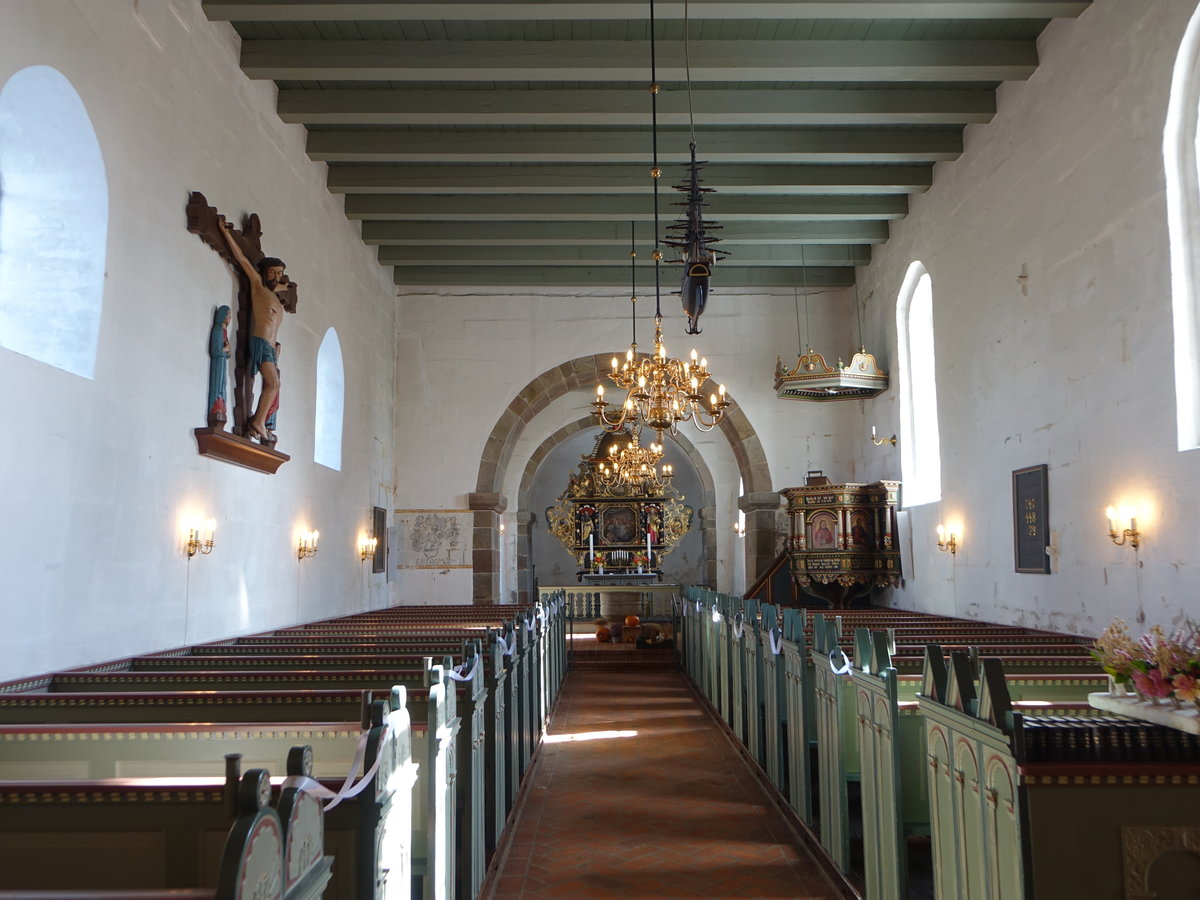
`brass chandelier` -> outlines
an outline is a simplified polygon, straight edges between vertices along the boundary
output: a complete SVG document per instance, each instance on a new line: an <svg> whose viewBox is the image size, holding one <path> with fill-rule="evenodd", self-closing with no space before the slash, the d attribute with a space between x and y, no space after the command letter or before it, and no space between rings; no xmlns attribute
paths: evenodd
<svg viewBox="0 0 1200 900"><path fill-rule="evenodd" d="M639 427L643 425L658 432L660 441L664 430L677 435L680 422L692 422L703 431L709 431L721 421L725 410L730 404L723 384L706 400L699 393L700 386L710 378L706 358L698 358L697 351L693 348L690 362L668 357L662 340L661 315L655 315L654 353L648 356L637 356L633 346L627 351L625 362L619 366L617 357L613 357L610 378L626 395L624 402L610 415L603 385L598 385L595 405L597 418L606 430L616 431L628 425Z"/></svg>
<svg viewBox="0 0 1200 900"><path fill-rule="evenodd" d="M648 446L641 446L638 432L633 432L628 443L622 448L615 442L609 446L609 461L602 461L593 473L593 477L599 486L611 492L614 488L625 487L635 494L649 496L661 495L673 479L673 466L665 463L660 469L658 465L664 454L663 444L653 442Z"/></svg>
<svg viewBox="0 0 1200 900"><path fill-rule="evenodd" d="M614 355L609 378L626 394L623 402L611 409L605 398L603 385L598 385L594 402L595 414L604 429L611 432L630 427L635 432L643 426L655 430L661 443L664 430L677 435L680 423L693 422L701 431L709 431L719 423L730 404L723 383L706 400L699 391L710 378L706 360L693 349L689 361L668 357L662 338L660 267L658 181L662 173L658 163L657 119L657 96L661 87L657 84L654 46L654 8L651 0L650 13L652 125L652 144L653 160L650 172L654 191L655 247L652 256L655 266L655 295L656 301L654 351L649 356L637 354L636 332L622 365ZM637 300L635 283L634 309Z"/></svg>

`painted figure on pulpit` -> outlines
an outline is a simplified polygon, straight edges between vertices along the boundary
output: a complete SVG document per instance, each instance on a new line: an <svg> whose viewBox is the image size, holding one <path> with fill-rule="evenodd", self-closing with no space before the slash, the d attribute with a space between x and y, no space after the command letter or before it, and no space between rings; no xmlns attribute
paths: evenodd
<svg viewBox="0 0 1200 900"><path fill-rule="evenodd" d="M820 513L813 516L811 524L811 546L815 549L830 549L836 546L836 537L833 528L833 517L828 513Z"/></svg>
<svg viewBox="0 0 1200 900"><path fill-rule="evenodd" d="M871 540L867 516L860 512L855 512L851 514L851 543L854 548L869 548Z"/></svg>

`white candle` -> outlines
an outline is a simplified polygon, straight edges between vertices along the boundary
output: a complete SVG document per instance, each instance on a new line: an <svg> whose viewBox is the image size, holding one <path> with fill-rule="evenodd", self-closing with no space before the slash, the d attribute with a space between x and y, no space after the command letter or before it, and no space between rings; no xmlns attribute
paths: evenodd
<svg viewBox="0 0 1200 900"><path fill-rule="evenodd" d="M594 562L594 535L591 533L589 533L589 555Z"/></svg>

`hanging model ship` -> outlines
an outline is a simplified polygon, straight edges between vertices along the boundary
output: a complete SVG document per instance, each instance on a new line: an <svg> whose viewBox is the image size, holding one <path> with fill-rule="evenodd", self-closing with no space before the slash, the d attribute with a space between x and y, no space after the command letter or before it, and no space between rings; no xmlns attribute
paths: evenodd
<svg viewBox="0 0 1200 900"><path fill-rule="evenodd" d="M687 199L679 205L684 207L684 212L679 221L669 226L668 230L678 234L663 239L663 243L681 251L681 262L684 267L681 285L682 306L688 321L685 333L700 334L699 319L705 309L709 292L712 269L718 259L729 255L710 246L721 239L708 233L722 228L717 224L705 224L702 211L707 204L704 199L706 194L714 192L713 188L701 187L700 170L705 163L696 161L696 146L693 141L690 145L690 160L686 180L672 187L687 194Z"/></svg>

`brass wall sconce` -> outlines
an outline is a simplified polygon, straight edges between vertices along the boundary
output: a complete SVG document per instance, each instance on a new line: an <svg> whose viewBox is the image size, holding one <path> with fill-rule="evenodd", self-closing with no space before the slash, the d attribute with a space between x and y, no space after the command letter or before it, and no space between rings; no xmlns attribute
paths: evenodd
<svg viewBox="0 0 1200 900"><path fill-rule="evenodd" d="M298 558L301 560L314 556L318 549L319 531L314 530L301 533L298 545Z"/></svg>
<svg viewBox="0 0 1200 900"><path fill-rule="evenodd" d="M374 556L378 542L377 538L373 536L369 537L365 535L361 535L359 539L358 546L361 561L365 562Z"/></svg>
<svg viewBox="0 0 1200 900"><path fill-rule="evenodd" d="M938 543L938 549L942 551L949 551L952 555L956 554L960 533L956 527L952 526L948 529L940 523L937 527Z"/></svg>
<svg viewBox="0 0 1200 900"><path fill-rule="evenodd" d="M1121 546L1127 543L1135 550L1140 546L1139 532L1137 527L1136 510L1126 507L1122 508L1119 512L1111 506L1106 509L1106 514L1109 521L1109 535L1114 544Z"/></svg>
<svg viewBox="0 0 1200 900"><path fill-rule="evenodd" d="M212 552L214 546L215 524L214 519L208 519L202 526L198 523L191 526L185 546L186 555L190 559L198 553L206 556Z"/></svg>
<svg viewBox="0 0 1200 900"><path fill-rule="evenodd" d="M740 522L735 522L732 527L733 533L739 538L744 538L746 533L746 528L744 523Z"/></svg>
<svg viewBox="0 0 1200 900"><path fill-rule="evenodd" d="M894 433L890 438L877 437L875 426L872 426L871 435L872 443L877 446L887 443L895 446L897 442L897 438Z"/></svg>

